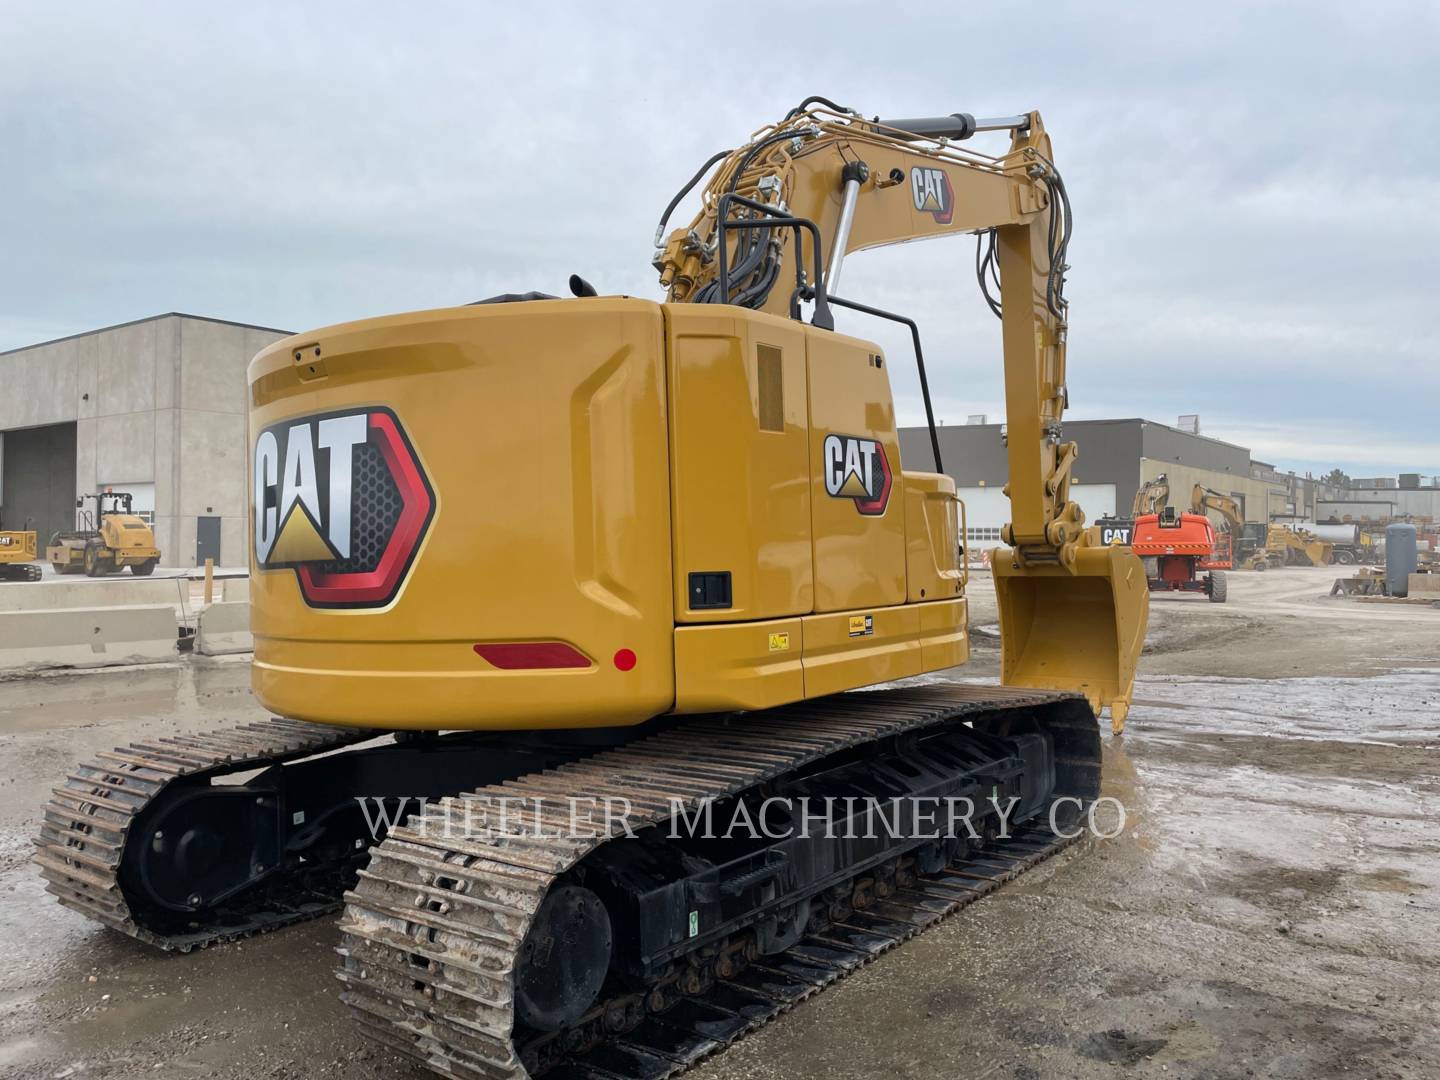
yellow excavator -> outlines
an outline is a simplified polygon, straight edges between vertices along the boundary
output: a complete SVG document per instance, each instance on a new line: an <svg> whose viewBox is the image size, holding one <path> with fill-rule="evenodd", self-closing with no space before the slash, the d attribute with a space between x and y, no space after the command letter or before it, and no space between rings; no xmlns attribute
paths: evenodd
<svg viewBox="0 0 1440 1080"><path fill-rule="evenodd" d="M0 581L40 581L42 574L42 569L38 562L38 535L32 531L13 531L0 531Z"/></svg>
<svg viewBox="0 0 1440 1080"><path fill-rule="evenodd" d="M613 1076L668 1076L1063 845L1100 791L1099 710L1122 726L1146 625L1148 594L1142 564L1125 548L1095 546L1069 490L1076 446L1065 438L1069 199L1039 115L877 120L813 97L700 169L662 215L655 260L666 301L602 295L577 276L566 299L532 293L327 327L267 347L251 364L253 692L280 718L212 734L159 736L81 764L46 807L37 859L60 902L138 940L180 951L312 917L340 903L342 994L370 1036L448 1078L522 1078L561 1066ZM977 236L977 277L1003 332L1011 518L992 560L1002 633L1001 686L901 680L962 665L969 656L967 573L958 558L962 507L941 463L916 323L842 292L844 261L864 248L957 234ZM902 463L890 379L895 360L872 342L836 329L837 311L856 328L878 318L909 329L934 460ZM699 212L667 235L671 213L702 180ZM984 131L1010 139L997 156L965 145ZM920 825L928 799L947 808L940 829ZM875 828L893 804L900 828Z"/></svg>
<svg viewBox="0 0 1440 1080"><path fill-rule="evenodd" d="M1153 479L1145 482L1138 488L1132 504L1132 519L1148 514L1158 514L1168 503L1170 490L1167 475L1162 473Z"/></svg>

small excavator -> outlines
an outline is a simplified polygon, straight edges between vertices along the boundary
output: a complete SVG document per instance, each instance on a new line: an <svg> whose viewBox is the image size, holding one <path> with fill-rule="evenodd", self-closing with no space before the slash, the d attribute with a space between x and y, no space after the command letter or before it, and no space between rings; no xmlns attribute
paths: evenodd
<svg viewBox="0 0 1440 1080"><path fill-rule="evenodd" d="M516 1080L562 1067L578 1075L665 1076L725 1044L1064 844L1100 790L1099 710L1121 730L1148 617L1144 568L1127 549L1096 545L1069 490L1076 446L1065 438L1069 199L1039 114L878 120L812 97L738 147L714 154L663 212L655 259L666 301L605 295L573 276L570 299L531 293L317 329L271 345L251 362L253 690L278 719L204 735L158 736L79 765L45 809L37 861L59 901L151 946L184 951L345 908L339 926L343 997L372 1038L448 1078ZM917 324L841 291L845 260L862 249L937 236L977 236L977 278L1003 333L1011 518L992 561L1002 634L1001 686L897 681L962 665L969 656L967 571L958 558L963 509L940 459ZM837 315L906 326L931 433L932 461L902 462L890 381L896 362L874 343L837 329ZM977 826L877 828L855 802L915 807L975 798ZM760 814L769 827L723 833L689 826L713 809L717 822ZM704 180L696 217L666 234L670 214ZM966 145L986 131L1009 137L997 156Z"/></svg>
<svg viewBox="0 0 1440 1080"><path fill-rule="evenodd" d="M1140 516L1157 514L1167 505L1170 491L1167 475L1163 473L1141 484L1132 500L1132 506L1128 517L1107 517L1098 519L1090 528L1094 534L1092 540L1102 546L1129 547L1133 541L1136 521Z"/></svg>
<svg viewBox="0 0 1440 1080"><path fill-rule="evenodd" d="M1138 518L1143 515L1159 513L1161 509L1168 505L1170 490L1167 474L1161 473L1157 477L1145 482L1138 488L1132 504L1131 518Z"/></svg>
<svg viewBox="0 0 1440 1080"><path fill-rule="evenodd" d="M34 531L9 531L0 531L0 582L13 581L39 581L42 576L42 568L38 562L38 538Z"/></svg>

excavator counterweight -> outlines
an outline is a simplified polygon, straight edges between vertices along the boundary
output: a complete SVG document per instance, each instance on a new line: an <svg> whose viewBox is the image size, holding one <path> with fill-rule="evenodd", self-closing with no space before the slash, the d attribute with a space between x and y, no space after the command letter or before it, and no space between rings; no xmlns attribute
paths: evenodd
<svg viewBox="0 0 1440 1080"><path fill-rule="evenodd" d="M279 718L235 731L144 743L77 768L45 809L38 860L60 901L149 944L185 950L346 906L340 925L343 996L375 1039L450 1078L516 1080L569 1064L581 1074L665 1076L830 981L809 957L840 946L857 964L982 893L972 884L1000 866L1006 878L1063 846L1100 789L1099 709L1123 724L1148 613L1142 564L1125 549L1096 547L1069 492L1076 447L1063 439L1070 204L1038 114L881 122L813 98L698 172L661 218L656 259L665 302L601 295L577 276L567 300L533 293L322 328L271 345L250 364L254 693ZM915 322L839 293L845 257L864 248L945 234L978 236L980 285L1002 325L1012 519L993 558L1002 629L1004 686L879 686L964 664L971 644L961 501L942 465ZM871 341L835 330L836 318L893 320L910 327L935 461L902 462L888 355ZM709 171L695 220L665 236L668 216ZM858 796L903 808L893 829L850 807ZM998 157L960 145L989 130L1011 136ZM687 1035L684 1025L705 1014L746 1018ZM711 812L766 828L711 831ZM932 800L944 814L928 831L917 807Z"/></svg>

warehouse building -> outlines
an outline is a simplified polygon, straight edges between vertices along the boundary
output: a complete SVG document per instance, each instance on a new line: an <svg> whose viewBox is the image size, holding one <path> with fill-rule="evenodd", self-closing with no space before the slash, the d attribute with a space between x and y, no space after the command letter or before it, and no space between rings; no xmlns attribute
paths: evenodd
<svg viewBox="0 0 1440 1080"><path fill-rule="evenodd" d="M1171 505L1188 510L1191 488L1197 483L1236 498L1248 521L1268 522L1272 516L1313 512L1314 485L1251 459L1249 449L1153 421L1136 418L1066 422L1064 439L1078 444L1070 496L1083 508L1089 521L1112 515L1128 516L1140 485L1164 473L1169 480ZM937 430L944 469L955 480L966 511L967 541L979 544L998 543L1001 526L1010 520L1008 499L1002 493L1009 474L1002 424L975 422L960 426L942 426ZM926 427L901 429L901 453L908 469L932 469L932 452Z"/></svg>
<svg viewBox="0 0 1440 1080"><path fill-rule="evenodd" d="M1344 489L1317 501L1317 520L1379 524L1394 520L1428 519L1440 521L1440 487L1417 487L1412 488L1364 489L1360 488Z"/></svg>
<svg viewBox="0 0 1440 1080"><path fill-rule="evenodd" d="M36 530L42 546L55 531L74 527L77 497L103 490L131 492L136 511L153 523L163 566L197 566L209 556L220 566L247 563L246 369L251 357L286 331L174 312L0 353L0 528Z"/></svg>

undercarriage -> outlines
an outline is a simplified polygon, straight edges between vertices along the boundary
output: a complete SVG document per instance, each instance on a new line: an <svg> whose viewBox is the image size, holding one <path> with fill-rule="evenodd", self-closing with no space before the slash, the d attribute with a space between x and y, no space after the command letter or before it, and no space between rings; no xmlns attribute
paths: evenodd
<svg viewBox="0 0 1440 1080"><path fill-rule="evenodd" d="M46 809L38 857L52 892L67 905L150 944L183 951L321 915L344 903L340 972L345 998L372 1037L450 1076L489 1077L564 1072L653 1077L676 1072L1064 845L1076 817L1099 792L1099 732L1088 704L1078 696L990 687L939 686L848 694L762 713L662 721L634 730L525 735L397 735L276 720L206 735L166 737L105 754L74 771Z"/></svg>

